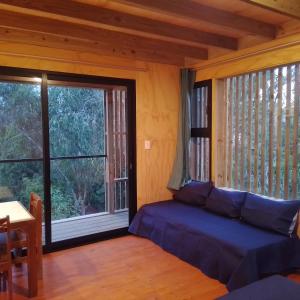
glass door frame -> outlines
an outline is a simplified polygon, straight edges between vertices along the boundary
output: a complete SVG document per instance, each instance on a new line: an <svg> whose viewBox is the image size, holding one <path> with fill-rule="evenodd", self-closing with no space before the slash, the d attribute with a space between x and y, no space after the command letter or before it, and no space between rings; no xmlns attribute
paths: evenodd
<svg viewBox="0 0 300 300"><path fill-rule="evenodd" d="M83 87L92 84L101 85L109 87L116 86L121 86L126 87L128 103L127 111L128 149L127 157L128 161L128 190L129 196L128 200L129 220L129 225L132 220L137 210L136 179L136 85L135 80L127 79L94 76L88 75L80 75L69 73L64 73L41 70L35 70L18 68L0 67L0 76L6 76L14 82L14 78L21 78L17 81L22 82L22 77L26 82L26 78L33 79L38 78L41 82L41 111L43 142L43 163L44 203L45 239L44 252L49 252L57 250L76 246L101 240L128 234L128 227L112 230L56 242L52 242L51 223L51 200L50 155L49 124L48 91L48 81L55 82L67 82L77 83Z"/></svg>

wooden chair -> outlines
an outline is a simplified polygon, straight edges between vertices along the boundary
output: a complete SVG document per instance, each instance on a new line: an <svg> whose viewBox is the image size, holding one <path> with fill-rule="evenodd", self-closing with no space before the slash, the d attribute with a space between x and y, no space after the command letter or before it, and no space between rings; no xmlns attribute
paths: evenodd
<svg viewBox="0 0 300 300"><path fill-rule="evenodd" d="M42 200L39 195L32 192L30 195L30 212L35 219L36 223L36 244L35 242L36 250L37 263L38 277L40 279L42 279L43 270L42 265ZM26 236L22 231L17 231L12 239L12 248L16 248L15 255L13 262L14 264L19 265L27 261L27 256L22 256L23 249L28 247L28 241Z"/></svg>
<svg viewBox="0 0 300 300"><path fill-rule="evenodd" d="M9 300L13 299L12 298L12 265L11 256L10 227L10 223L9 216L5 217L7 218L1 218L0 221L0 270L1 274L0 291L3 284L4 289L6 289L6 282L8 285L8 294Z"/></svg>

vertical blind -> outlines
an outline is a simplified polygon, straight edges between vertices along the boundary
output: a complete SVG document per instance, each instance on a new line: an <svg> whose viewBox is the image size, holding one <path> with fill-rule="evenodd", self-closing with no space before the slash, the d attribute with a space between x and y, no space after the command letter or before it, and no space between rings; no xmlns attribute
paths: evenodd
<svg viewBox="0 0 300 300"><path fill-rule="evenodd" d="M291 199L300 198L300 134L299 123L300 89L300 64L294 64L228 78L225 81L225 94L227 106L226 129L227 136L226 141L226 176L227 186L271 196L278 198Z"/></svg>
<svg viewBox="0 0 300 300"><path fill-rule="evenodd" d="M190 155L190 175L193 180L206 181L210 180L210 154L211 124L211 82L202 82L196 83L191 101L191 126Z"/></svg>
<svg viewBox="0 0 300 300"><path fill-rule="evenodd" d="M128 207L128 198L129 192L128 187L128 145L127 140L128 136L127 119L127 92L126 88L117 87L106 91L106 118L107 160L108 164L106 178L107 176L107 201L108 209L111 213L129 208Z"/></svg>
<svg viewBox="0 0 300 300"><path fill-rule="evenodd" d="M127 146L127 121L126 117L127 115L126 108L127 110L126 95L127 91L124 89L114 89L113 92L113 141L114 145L113 149L114 161L114 181L115 187L114 191L115 195L115 209L119 210L128 208L128 191L127 187L128 183L128 175Z"/></svg>

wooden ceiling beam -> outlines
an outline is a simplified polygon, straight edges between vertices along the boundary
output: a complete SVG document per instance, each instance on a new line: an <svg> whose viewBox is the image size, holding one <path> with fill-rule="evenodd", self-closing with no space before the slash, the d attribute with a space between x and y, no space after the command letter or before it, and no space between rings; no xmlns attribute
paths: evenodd
<svg viewBox="0 0 300 300"><path fill-rule="evenodd" d="M184 17L191 19L199 20L214 24L218 26L223 26L248 33L271 38L275 38L278 29L274 25L247 17L236 14L230 12L207 6L188 0L171 0L167 1L155 0L110 0L116 3L126 4L128 5L163 13L175 16Z"/></svg>
<svg viewBox="0 0 300 300"><path fill-rule="evenodd" d="M294 18L300 19L300 1L298 0L242 0L245 2L271 10Z"/></svg>
<svg viewBox="0 0 300 300"><path fill-rule="evenodd" d="M54 35L67 38L79 39L107 45L112 48L116 48L128 50L134 53L138 51L152 51L152 53L162 53L176 56L197 58L198 59L208 59L208 53L207 49L189 46L163 41L158 41L154 39L140 37L132 35L84 25L79 25L57 20L11 12L0 10L0 26L12 29L21 29L36 32Z"/></svg>
<svg viewBox="0 0 300 300"><path fill-rule="evenodd" d="M111 26L118 31L126 29L153 34L155 35L179 39L185 41L234 50L238 49L238 40L234 38L221 35L198 30L175 25L142 17L132 15L104 8L78 2L55 0L32 0L28 1L20 0L3 0L2 3L17 7L39 11L46 13L74 18Z"/></svg>
<svg viewBox="0 0 300 300"><path fill-rule="evenodd" d="M184 65L184 59L183 57L161 52L157 52L151 49L146 50L136 49L134 52L128 49L124 49L115 45L114 46L91 41L69 38L48 34L36 32L31 32L19 29L11 29L0 26L0 41L19 43L27 45L33 45L57 49L79 51L85 53L94 53L98 55L111 56L116 56L124 58L129 58L137 60L147 61L182 66Z"/></svg>

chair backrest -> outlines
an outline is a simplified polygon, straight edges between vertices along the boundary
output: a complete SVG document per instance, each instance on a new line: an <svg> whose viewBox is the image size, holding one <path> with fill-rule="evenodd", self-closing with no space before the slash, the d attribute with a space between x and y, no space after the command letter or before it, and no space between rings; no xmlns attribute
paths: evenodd
<svg viewBox="0 0 300 300"><path fill-rule="evenodd" d="M9 216L4 217L6 218L0 218L0 232L2 233L6 233L10 231L10 221Z"/></svg>
<svg viewBox="0 0 300 300"><path fill-rule="evenodd" d="M0 218L0 233L4 234L5 236L5 254L8 254L6 255L10 256L10 251L11 247L10 242L10 220L9 216L4 217L6 218ZM4 254L3 252L2 252L1 250L2 254Z"/></svg>
<svg viewBox="0 0 300 300"><path fill-rule="evenodd" d="M41 244L42 234L42 200L38 194L31 192L30 195L30 212L35 219L36 221L36 228L37 240L37 244Z"/></svg>

